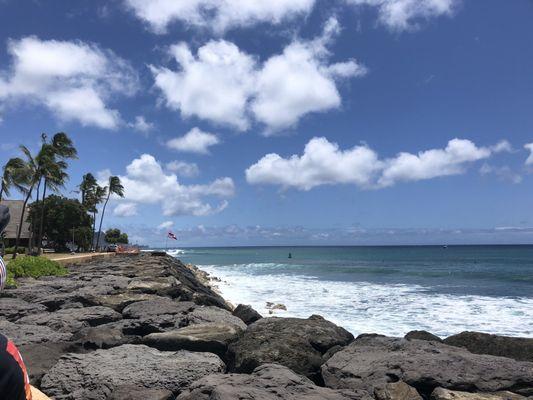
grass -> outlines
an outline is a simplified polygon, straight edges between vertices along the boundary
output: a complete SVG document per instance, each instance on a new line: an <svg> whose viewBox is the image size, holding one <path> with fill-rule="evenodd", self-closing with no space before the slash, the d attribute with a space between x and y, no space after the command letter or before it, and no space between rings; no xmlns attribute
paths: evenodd
<svg viewBox="0 0 533 400"><path fill-rule="evenodd" d="M16 259L9 261L7 265L8 277L6 284L9 286L16 286L16 278L29 277L38 278L44 276L65 276L68 272L66 268L57 262L43 257L20 257Z"/></svg>

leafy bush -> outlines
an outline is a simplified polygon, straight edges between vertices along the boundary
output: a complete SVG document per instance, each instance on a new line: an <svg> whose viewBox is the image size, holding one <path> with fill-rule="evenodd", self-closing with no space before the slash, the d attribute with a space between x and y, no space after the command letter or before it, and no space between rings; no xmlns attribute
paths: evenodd
<svg viewBox="0 0 533 400"><path fill-rule="evenodd" d="M6 247L5 250L5 254L14 254L14 247ZM26 248L24 247L19 247L17 253L20 254L25 254L26 250Z"/></svg>
<svg viewBox="0 0 533 400"><path fill-rule="evenodd" d="M13 278L28 277L38 278L44 276L62 276L68 273L67 269L57 262L43 257L34 257L28 256L26 257L22 257L9 261L7 265L8 272L8 276L12 276Z"/></svg>

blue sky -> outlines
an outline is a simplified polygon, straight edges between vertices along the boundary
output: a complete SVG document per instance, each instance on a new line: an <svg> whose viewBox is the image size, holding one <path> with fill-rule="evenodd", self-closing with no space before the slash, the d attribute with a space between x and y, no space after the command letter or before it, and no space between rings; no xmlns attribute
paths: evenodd
<svg viewBox="0 0 533 400"><path fill-rule="evenodd" d="M103 180L110 174L121 176L126 186L126 199L113 201L104 224L124 228L137 242L158 245L169 229L178 234L181 245L472 243L530 243L533 239L533 193L530 152L525 146L533 141L533 2L526 0L368 0L188 1L5 1L0 2L0 163L17 154L19 143L37 148L40 132L66 131L74 140L81 157L71 163L67 196L86 172L94 172Z"/></svg>

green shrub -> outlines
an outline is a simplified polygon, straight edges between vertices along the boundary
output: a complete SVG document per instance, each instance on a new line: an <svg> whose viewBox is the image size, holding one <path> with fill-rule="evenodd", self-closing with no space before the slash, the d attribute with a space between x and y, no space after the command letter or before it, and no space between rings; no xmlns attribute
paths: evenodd
<svg viewBox="0 0 533 400"><path fill-rule="evenodd" d="M44 276L62 276L68 273L67 269L57 262L43 257L37 257L28 256L24 257L20 257L14 260L9 261L7 265L8 273L8 277L10 274L13 278L28 277L38 278Z"/></svg>
<svg viewBox="0 0 533 400"><path fill-rule="evenodd" d="M5 254L14 254L14 247L6 247L5 250ZM26 248L24 247L19 247L17 253L20 254L25 254L26 250Z"/></svg>

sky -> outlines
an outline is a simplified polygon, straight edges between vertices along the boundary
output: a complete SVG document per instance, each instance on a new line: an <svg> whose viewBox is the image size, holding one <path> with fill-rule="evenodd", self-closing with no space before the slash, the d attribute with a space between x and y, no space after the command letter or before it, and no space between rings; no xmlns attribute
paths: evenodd
<svg viewBox="0 0 533 400"><path fill-rule="evenodd" d="M37 150L41 133L68 132L79 152L79 159L69 162L70 179L62 193L72 198L83 174L92 172L104 183L112 174L120 177L126 190L124 199L112 199L103 226L123 228L135 243L163 246L168 230L179 236L176 246L426 244L525 243L533 242L533 23L533 1L529 0L222 0L56 0L0 0L0 164L19 154L20 143Z"/></svg>

